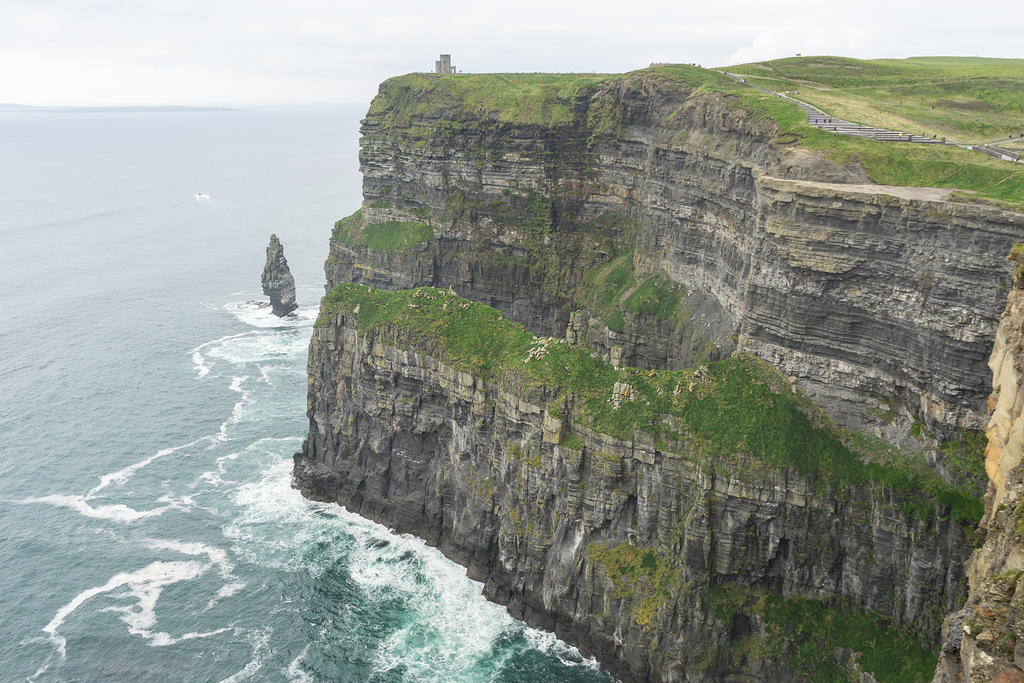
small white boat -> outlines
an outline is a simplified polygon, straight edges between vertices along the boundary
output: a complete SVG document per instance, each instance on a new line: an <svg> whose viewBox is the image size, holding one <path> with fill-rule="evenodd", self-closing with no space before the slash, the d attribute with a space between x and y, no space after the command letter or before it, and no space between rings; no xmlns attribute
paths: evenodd
<svg viewBox="0 0 1024 683"><path fill-rule="evenodd" d="M198 192L194 195L195 201L207 201L210 199L210 195L202 192Z"/></svg>

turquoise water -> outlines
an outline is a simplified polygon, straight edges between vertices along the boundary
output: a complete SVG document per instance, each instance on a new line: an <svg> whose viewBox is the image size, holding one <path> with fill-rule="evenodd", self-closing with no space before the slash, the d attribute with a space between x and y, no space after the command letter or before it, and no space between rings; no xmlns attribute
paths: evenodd
<svg viewBox="0 0 1024 683"><path fill-rule="evenodd" d="M305 364L308 341L323 282L322 266L331 224L358 206L357 128L362 110L118 114L0 114L0 562L0 680L611 681L608 676L552 635L529 629L480 596L480 587L436 551L331 505L308 502L290 488L291 457L305 431ZM259 303L263 251L270 232L279 234L298 284L299 315L282 323Z"/></svg>

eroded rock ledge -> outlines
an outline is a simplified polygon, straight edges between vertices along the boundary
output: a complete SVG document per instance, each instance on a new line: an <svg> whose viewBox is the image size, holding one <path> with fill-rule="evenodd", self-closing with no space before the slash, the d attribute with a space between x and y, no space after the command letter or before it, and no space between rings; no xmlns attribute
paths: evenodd
<svg viewBox="0 0 1024 683"><path fill-rule="evenodd" d="M700 360L726 357L737 347L770 361L799 382L838 422L903 441L916 421L940 438L953 438L961 428L981 430L986 422L987 360L1009 279L1002 259L1012 244L1024 237L1024 216L995 208L951 202L948 190L896 190L868 184L856 166L839 167L787 143L774 122L746 111L727 95L703 92L693 84L641 72L577 91L558 103L570 110L568 118L522 123L461 105L431 81L418 90L406 78L385 82L363 124L360 154L364 200L360 215L338 223L327 266L328 286L349 281L392 290L432 284L492 305L538 334L563 336L567 328L609 360L614 352L624 365L679 369ZM626 257L633 278L663 277L686 298L674 314L659 317L602 302L602 265ZM366 229L383 230L420 225L418 235L405 244L368 239Z"/></svg>
<svg viewBox="0 0 1024 683"><path fill-rule="evenodd" d="M1015 263L1014 284L998 328L990 364L993 390L989 403L991 414L987 429L986 469L990 480L985 502L986 510L980 529L986 541L972 556L968 569L970 592L966 607L948 618L944 626L945 638L941 660L935 677L936 683L1004 681L1008 683L1024 681L1024 464L1024 323L1024 245L1018 245L1010 256Z"/></svg>
<svg viewBox="0 0 1024 683"><path fill-rule="evenodd" d="M362 126L363 204L358 212L336 223L326 267L329 293L310 347L309 437L296 457L296 483L306 495L333 501L435 544L485 583L485 593L525 619L580 645L625 680L781 680L828 675L923 681L931 674L942 616L964 604L967 558L985 477L980 468L991 345L1010 279L1003 254L1024 236L1024 216L934 190L873 187L856 163L842 166L799 148L777 123L700 81L706 74L654 69L602 80L518 86L509 111L502 77L402 77L384 83ZM410 317L447 301L453 314L481 310L453 295L406 292L361 308L347 282L393 291L431 285L492 306L540 337L482 366L437 336L458 314L410 327ZM723 442L703 431L691 392L721 418L738 397L719 395L731 376L768 390L716 432L737 437ZM509 369L508 358L531 362L583 353L543 381ZM1012 506L1013 468L991 466L1006 498L986 519L989 525ZM565 385L577 365L615 380L599 389ZM814 427L797 438L775 430L799 413ZM1016 612L1003 610L988 631L1003 639ZM1004 431L989 432L999 451L1013 451ZM918 469L921 452L934 470Z"/></svg>
<svg viewBox="0 0 1024 683"><path fill-rule="evenodd" d="M343 284L326 298L310 349L310 435L295 458L295 482L306 496L331 501L435 545L485 584L485 594L531 624L552 630L598 659L623 680L717 680L734 673L765 681L805 675L787 618L807 612L803 629L860 614L849 635L872 641L859 656L849 643L820 640L825 664L859 671L865 657L895 648L895 659L931 669L941 616L962 601L968 526L972 503L940 485L934 475L847 458L841 437L777 371L749 356L678 371L620 370L561 340L534 337L487 307L432 288L391 294ZM954 508L935 503L936 497L953 501ZM737 425L727 436L722 424Z"/></svg>

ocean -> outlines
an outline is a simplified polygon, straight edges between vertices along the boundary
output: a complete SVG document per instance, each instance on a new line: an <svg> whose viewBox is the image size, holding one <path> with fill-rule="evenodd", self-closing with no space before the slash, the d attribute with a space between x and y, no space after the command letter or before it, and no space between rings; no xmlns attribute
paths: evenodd
<svg viewBox="0 0 1024 683"><path fill-rule="evenodd" d="M359 207L358 134L361 107L217 112L0 113L0 531L0 679L51 681L612 681L595 663L549 634L529 628L481 596L481 586L433 548L329 504L306 501L290 485L292 457L307 429L305 356L324 281L322 266L333 221ZM259 288L269 234L279 235L296 281L300 307L294 319L272 317Z"/></svg>

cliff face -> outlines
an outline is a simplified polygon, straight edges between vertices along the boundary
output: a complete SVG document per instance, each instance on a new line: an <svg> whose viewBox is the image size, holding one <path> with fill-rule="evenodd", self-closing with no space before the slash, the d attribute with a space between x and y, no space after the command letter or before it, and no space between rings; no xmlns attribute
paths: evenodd
<svg viewBox="0 0 1024 683"><path fill-rule="evenodd" d="M1024 546L1024 467L1021 463L1024 452L1024 284L1024 273L1021 269L1023 254L1019 248L1013 253L1016 264L1013 287L998 327L990 365L994 390L988 402L992 413L987 428L986 470L990 479L981 531L986 541L972 556L968 569L970 592L966 606L948 619L944 627L946 639L936 681L1024 681Z"/></svg>
<svg viewBox="0 0 1024 683"><path fill-rule="evenodd" d="M274 314L280 317L284 317L297 309L295 286L295 282L284 255L282 244L276 234L272 234L266 252L266 261L262 276L262 288L265 295L269 296Z"/></svg>
<svg viewBox="0 0 1024 683"><path fill-rule="evenodd" d="M1003 255L1024 236L1024 217L989 206L956 202L947 190L870 186L859 167L838 165L799 149L778 124L703 82L706 72L649 70L610 79L403 76L383 84L362 127L363 206L334 227L326 269L329 290L310 346L309 436L296 457L295 483L308 496L335 501L397 529L424 537L485 582L485 593L517 615L581 646L625 680L822 679L924 680L932 674L943 615L964 605L966 562L980 510L989 353L1009 279ZM1006 417L988 452L1014 451ZM498 313L472 302L487 304L530 331L509 332ZM1012 468L989 464L990 473L1013 486Z"/></svg>
<svg viewBox="0 0 1024 683"><path fill-rule="evenodd" d="M724 357L737 347L769 360L794 377L842 423L893 437L919 419L935 434L949 439L958 428L983 429L988 388L985 366L1007 283L1002 258L1024 229L1021 216L985 207L947 203L941 191L821 183L805 179L857 181L858 172L829 164L785 143L773 121L754 117L725 95L702 94L690 84L639 75L578 90L567 105L573 114L558 125L506 122L476 111L456 110L438 94L413 94L401 80L385 83L362 127L361 168L365 179L362 214L344 229L417 221L430 226L429 238L401 250L382 251L336 233L327 267L328 286L349 281L391 289L427 285L449 287L469 298L493 305L538 334L564 336L572 311L583 311L581 337L608 358L616 346L624 363L651 368L684 367L695 359ZM594 302L594 273L613 256L631 253L630 266L636 278L659 274L691 298L679 308L685 324L623 311L622 323ZM895 428L877 416L897 417Z"/></svg>
<svg viewBox="0 0 1024 683"><path fill-rule="evenodd" d="M772 426L807 420L801 412L786 412L796 399L788 382L753 359L734 359L677 373L619 372L556 340L539 338L521 346L499 373L493 369L498 355L478 361L475 374L455 355L478 344L433 336L438 326L457 331L493 325L464 299L435 290L419 290L413 295L359 295L323 310L312 340L309 363L311 432L296 460L295 482L307 496L339 503L370 518L428 540L486 584L484 593L529 623L549 629L593 655L624 680L716 680L733 673L772 681L834 667L848 674L866 668L884 678L889 669L857 659L892 651L910 672L935 666L922 645L936 640L942 615L961 604L968 531L930 497L928 480L916 479L897 486L902 470L880 467L854 477L841 468L805 474L773 464L772 456L789 434L760 451L754 443ZM700 411L720 398L745 415L760 406L769 411L763 425L742 426L747 454L733 456L702 423ZM548 362L548 372L608 377L600 388L567 392L564 385L517 369ZM608 417L622 420L652 404L670 414L641 419L625 438L609 435ZM840 640L793 621L793 613L835 624ZM799 652L794 640L799 629L810 629L819 661ZM831 429L821 426L799 436L828 451ZM736 386L766 388L754 404L728 392ZM420 315L431 307L447 311L445 323ZM501 339L502 329L476 331L482 339ZM864 623L840 625L851 614L863 614Z"/></svg>

